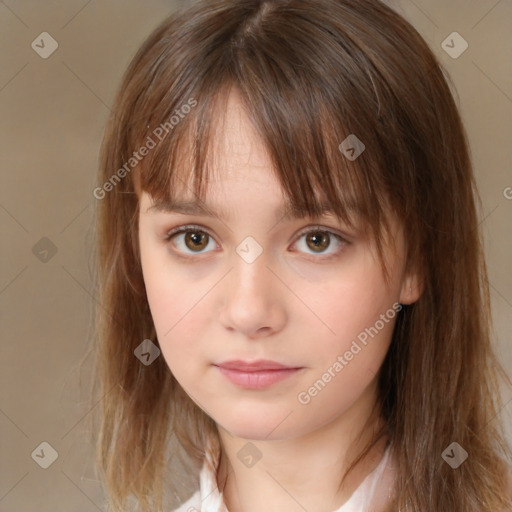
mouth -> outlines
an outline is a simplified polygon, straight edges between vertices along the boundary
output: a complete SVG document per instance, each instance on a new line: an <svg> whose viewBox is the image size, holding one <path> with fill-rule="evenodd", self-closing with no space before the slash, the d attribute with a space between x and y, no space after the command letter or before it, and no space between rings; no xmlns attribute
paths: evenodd
<svg viewBox="0 0 512 512"><path fill-rule="evenodd" d="M264 389L297 374L304 367L297 367L287 366L277 362L268 360L262 360L251 362L236 360L219 363L214 365L230 382L244 389Z"/></svg>
<svg viewBox="0 0 512 512"><path fill-rule="evenodd" d="M299 367L289 366L285 365L272 360L259 360L253 361L233 360L225 361L214 365L216 366L230 370L249 372L256 371L279 370L284 370L295 369Z"/></svg>

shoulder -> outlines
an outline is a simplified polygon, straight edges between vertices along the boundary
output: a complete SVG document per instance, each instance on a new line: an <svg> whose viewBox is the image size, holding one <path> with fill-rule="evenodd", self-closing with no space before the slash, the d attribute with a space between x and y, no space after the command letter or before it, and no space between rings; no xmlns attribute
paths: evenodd
<svg viewBox="0 0 512 512"><path fill-rule="evenodd" d="M181 504L178 508L173 510L172 512L200 512L201 508L201 501L200 492L199 490L194 493L194 495L185 502Z"/></svg>

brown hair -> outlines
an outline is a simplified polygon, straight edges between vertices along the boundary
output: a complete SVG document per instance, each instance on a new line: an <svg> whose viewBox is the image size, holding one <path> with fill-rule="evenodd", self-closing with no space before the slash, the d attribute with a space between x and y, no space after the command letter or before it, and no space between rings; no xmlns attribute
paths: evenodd
<svg viewBox="0 0 512 512"><path fill-rule="evenodd" d="M168 198L181 178L178 169L193 169L195 194L204 199L216 126L229 90L236 87L273 160L276 173L291 205L311 215L319 212L319 191L338 215L349 221L349 207L357 205L358 213L380 244L389 206L402 222L407 246L407 265L420 273L424 287L420 300L400 311L388 354L379 373L379 403L397 465L396 498L390 510L492 512L512 508L508 476L510 455L499 420L501 408L498 373L510 384L490 345L490 311L488 285L475 204L478 200L466 134L442 67L418 32L396 12L377 0L216 0L197 3L165 20L142 45L124 75L104 137L100 163L97 226L97 373L101 404L98 462L106 481L112 510L123 511L128 497L135 498L143 510L162 510L167 449L173 433L198 470L203 460L205 439L216 434L215 422L193 403L171 374L162 356L146 367L134 355L134 349L146 338L158 344L146 297L138 250L138 186L156 199ZM466 462L453 470L440 455L455 440L470 454ZM338 145L352 133L365 143L366 150L353 162L344 157ZM151 141L157 143L139 162L131 159L134 151Z"/></svg>

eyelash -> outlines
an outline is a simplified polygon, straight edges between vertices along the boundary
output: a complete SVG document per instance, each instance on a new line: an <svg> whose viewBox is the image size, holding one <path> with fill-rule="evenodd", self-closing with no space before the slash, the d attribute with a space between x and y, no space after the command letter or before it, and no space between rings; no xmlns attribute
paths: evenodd
<svg viewBox="0 0 512 512"><path fill-rule="evenodd" d="M296 240L297 240L310 233L323 233L333 237L341 244L341 248L327 256L322 256L320 252L318 257L311 254L308 255L316 260L320 259L324 261L332 259L338 256L343 250L345 246L351 244L348 240L342 236L322 226L311 226L298 233ZM166 233L165 238L164 238L166 242L170 242L170 240L180 234L191 232L198 232L206 234L211 239L215 240L213 236L208 231L208 230L198 225L183 225L175 228ZM188 260L197 259L198 256L177 254L179 257ZM203 254L200 251L197 255Z"/></svg>

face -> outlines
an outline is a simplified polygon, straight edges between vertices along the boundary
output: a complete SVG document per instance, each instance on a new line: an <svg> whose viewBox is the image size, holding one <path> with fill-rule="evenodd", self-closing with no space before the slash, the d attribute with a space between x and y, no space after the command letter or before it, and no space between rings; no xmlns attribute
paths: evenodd
<svg viewBox="0 0 512 512"><path fill-rule="evenodd" d="M223 429L245 439L289 439L313 432L344 414L363 394L375 377L389 347L398 302L412 302L411 279L404 274L404 245L401 232L395 222L395 245L386 248L390 277L386 283L371 241L329 214L314 219L283 217L286 202L266 150L243 111L238 96L233 92L229 99L224 130L219 134L215 176L209 183L206 207L219 215L155 205L147 193L140 194L139 238L142 267L149 304L162 353L172 373L189 396ZM268 367L228 369L221 364L231 361L255 362L262 359L286 366L279 371ZM193 192L185 187L177 194L180 201L195 202Z"/></svg>

